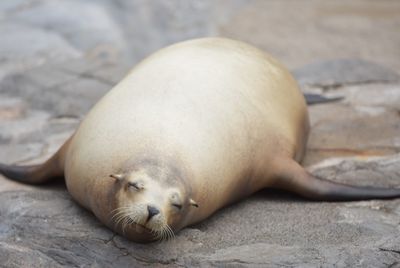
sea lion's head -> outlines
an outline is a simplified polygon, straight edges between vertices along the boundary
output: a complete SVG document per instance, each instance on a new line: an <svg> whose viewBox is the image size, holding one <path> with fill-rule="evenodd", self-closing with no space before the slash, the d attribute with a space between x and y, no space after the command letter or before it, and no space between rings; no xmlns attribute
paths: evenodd
<svg viewBox="0 0 400 268"><path fill-rule="evenodd" d="M187 214L191 209L195 209L198 205L191 197L190 192L176 173L171 168L161 167L157 165L144 165L116 174L109 175L114 179L117 186L116 197L116 207L112 213L112 219L114 224L121 233L134 239L141 237L146 237L146 240L161 240L170 238L174 236L174 232L180 229L181 225Z"/></svg>

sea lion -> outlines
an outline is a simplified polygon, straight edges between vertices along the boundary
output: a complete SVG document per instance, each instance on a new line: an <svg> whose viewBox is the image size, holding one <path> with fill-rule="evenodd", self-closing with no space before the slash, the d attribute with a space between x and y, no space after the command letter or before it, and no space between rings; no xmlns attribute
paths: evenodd
<svg viewBox="0 0 400 268"><path fill-rule="evenodd" d="M400 197L400 189L393 189L351 186L316 178L299 165L305 151L309 129L309 122L306 104L296 82L287 69L269 55L254 47L238 41L220 38L207 38L183 42L164 48L144 60L94 106L73 135L54 156L42 165L30 166L0 166L0 172L10 178L23 182L34 184L44 183L54 177L64 175L68 191L77 202L95 214L100 221L115 231L135 241L142 242L170 237L184 227L202 221L221 208L266 187L285 189L314 200L353 200Z"/></svg>

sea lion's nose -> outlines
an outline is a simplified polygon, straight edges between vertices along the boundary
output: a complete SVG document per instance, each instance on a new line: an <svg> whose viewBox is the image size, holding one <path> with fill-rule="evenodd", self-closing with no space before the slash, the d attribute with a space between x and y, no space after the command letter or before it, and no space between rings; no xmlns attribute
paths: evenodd
<svg viewBox="0 0 400 268"><path fill-rule="evenodd" d="M149 220L154 216L160 213L160 212L156 207L148 205L147 207L148 211L148 220Z"/></svg>

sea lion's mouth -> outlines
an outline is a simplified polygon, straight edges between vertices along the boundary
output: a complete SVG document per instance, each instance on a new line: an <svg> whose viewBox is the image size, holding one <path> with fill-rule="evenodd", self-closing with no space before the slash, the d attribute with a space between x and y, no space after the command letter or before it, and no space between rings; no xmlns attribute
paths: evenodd
<svg viewBox="0 0 400 268"><path fill-rule="evenodd" d="M144 233L152 235L155 238L157 238L161 240L170 238L174 236L174 235L171 229L170 233L163 233L166 231L160 231L151 229L139 223L134 223L133 222L136 233L142 234Z"/></svg>
<svg viewBox="0 0 400 268"><path fill-rule="evenodd" d="M135 222L134 223L135 231L139 233L142 233L146 231L147 232L151 233L155 232L151 229L139 223Z"/></svg>

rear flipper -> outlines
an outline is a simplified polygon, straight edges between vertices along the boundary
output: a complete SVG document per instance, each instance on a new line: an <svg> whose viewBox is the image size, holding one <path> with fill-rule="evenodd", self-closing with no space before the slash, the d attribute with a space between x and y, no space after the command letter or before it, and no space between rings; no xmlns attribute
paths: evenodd
<svg viewBox="0 0 400 268"><path fill-rule="evenodd" d="M385 188L362 186L353 186L335 182L318 178L310 174L296 162L292 160L288 163L280 164L282 167L280 176L272 186L281 189L287 190L298 194L309 199L324 201L351 201L358 200L381 199L388 199L400 197L400 189L394 188Z"/></svg>
<svg viewBox="0 0 400 268"><path fill-rule="evenodd" d="M51 158L44 163L39 165L21 166L0 164L0 174L1 174L13 180L25 183L32 184L40 184L49 181L54 178L58 177L63 176L64 172L64 166L65 154L71 138L70 138Z"/></svg>

